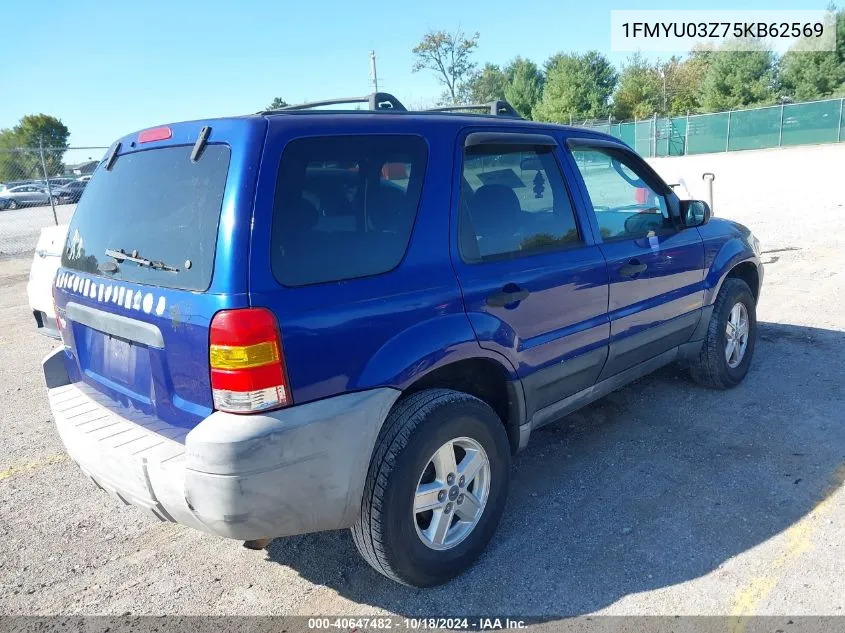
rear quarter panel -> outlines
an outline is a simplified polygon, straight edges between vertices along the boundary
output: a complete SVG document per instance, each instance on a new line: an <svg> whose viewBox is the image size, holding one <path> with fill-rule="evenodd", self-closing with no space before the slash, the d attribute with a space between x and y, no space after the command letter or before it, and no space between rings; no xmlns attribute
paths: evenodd
<svg viewBox="0 0 845 633"><path fill-rule="evenodd" d="M302 403L346 392L380 386L403 388L426 373L446 363L472 357L491 356L479 347L464 311L461 293L449 259L449 230L450 186L455 128L444 124L432 125L421 117L393 117L386 115L344 117L342 124L330 117L271 116L259 177L251 245L250 305L270 307L280 323L285 359L294 403ZM270 261L271 224L277 175L284 147L292 139L310 135L369 134L420 134L428 144L428 160L424 184L411 239L403 260L397 268L381 275L293 288L281 285L272 275Z"/></svg>

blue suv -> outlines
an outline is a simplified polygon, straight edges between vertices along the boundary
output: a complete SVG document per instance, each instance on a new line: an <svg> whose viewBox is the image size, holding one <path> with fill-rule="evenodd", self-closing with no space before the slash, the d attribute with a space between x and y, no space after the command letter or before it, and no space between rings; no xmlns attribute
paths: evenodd
<svg viewBox="0 0 845 633"><path fill-rule="evenodd" d="M248 116L172 124L123 137L108 150L73 216L53 289L63 346L43 361L50 405L67 452L102 490L159 518L260 547L274 537L350 527L358 550L378 572L417 587L439 584L465 570L487 545L505 508L511 456L527 445L531 432L666 364L684 362L698 382L717 389L738 385L749 369L755 345L755 309L763 275L758 242L744 226L711 217L706 203L680 200L643 159L617 139L587 130L522 120L502 101L483 113L409 112L392 96L380 93L364 98L370 109L338 111L298 106Z"/></svg>

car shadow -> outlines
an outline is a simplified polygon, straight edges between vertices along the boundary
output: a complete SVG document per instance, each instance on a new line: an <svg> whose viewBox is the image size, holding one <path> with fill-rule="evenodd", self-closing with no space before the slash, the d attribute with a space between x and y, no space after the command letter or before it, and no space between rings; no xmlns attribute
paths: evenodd
<svg viewBox="0 0 845 633"><path fill-rule="evenodd" d="M678 366L667 367L534 434L527 449L515 458L509 500L501 525L485 554L470 570L445 586L422 590L399 585L374 572L358 555L347 530L278 539L268 546L267 560L292 568L311 582L329 587L365 611L370 606L402 615L514 615L546 618L591 613L628 595L675 585L717 570L723 563L791 527L839 484L831 479L844 460L845 426L841 424L841 376L845 375L845 332L771 323L760 323L754 362L745 382L735 389L721 392L697 387Z"/></svg>

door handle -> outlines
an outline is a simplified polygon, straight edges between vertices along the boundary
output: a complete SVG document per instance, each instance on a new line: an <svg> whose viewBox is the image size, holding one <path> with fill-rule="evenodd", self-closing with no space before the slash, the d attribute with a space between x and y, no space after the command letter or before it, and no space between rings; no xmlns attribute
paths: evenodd
<svg viewBox="0 0 845 633"><path fill-rule="evenodd" d="M511 291L501 291L488 296L486 300L487 305L493 307L504 307L510 304L518 303L528 297L530 293L528 290L522 289Z"/></svg>
<svg viewBox="0 0 845 633"><path fill-rule="evenodd" d="M626 277L632 277L638 275L647 269L647 265L638 261L637 259L633 259L619 269L619 274Z"/></svg>

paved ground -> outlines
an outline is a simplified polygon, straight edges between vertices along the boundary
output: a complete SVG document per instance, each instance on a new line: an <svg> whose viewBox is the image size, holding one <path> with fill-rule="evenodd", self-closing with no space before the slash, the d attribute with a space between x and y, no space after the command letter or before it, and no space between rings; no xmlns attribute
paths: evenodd
<svg viewBox="0 0 845 633"><path fill-rule="evenodd" d="M841 246L845 217L841 182L809 169L804 152L790 158L747 152L745 178L722 177L721 215L729 214L753 227L766 248L767 276L759 310L760 334L752 371L743 385L725 393L698 388L674 368L665 369L536 434L514 464L512 492L503 522L487 553L472 570L446 587L420 591L393 584L369 569L357 555L347 531L276 540L267 551L256 552L173 525L154 523L131 508L119 506L88 482L64 456L47 410L38 362L52 345L34 333L25 298L27 260L0 260L0 557L0 614L377 614L512 614L556 617L566 614L842 614L845 603L845 492L840 488L845 477L845 253ZM764 165L752 193L746 191L755 165ZM845 165L845 146L829 151L831 160ZM754 204L731 204L745 196Z"/></svg>
<svg viewBox="0 0 845 633"><path fill-rule="evenodd" d="M30 207L14 210L0 210L0 259L10 256L19 256L32 253L38 240L41 228L55 224L51 206L44 207ZM59 223L68 223L76 205L56 205L56 215Z"/></svg>

